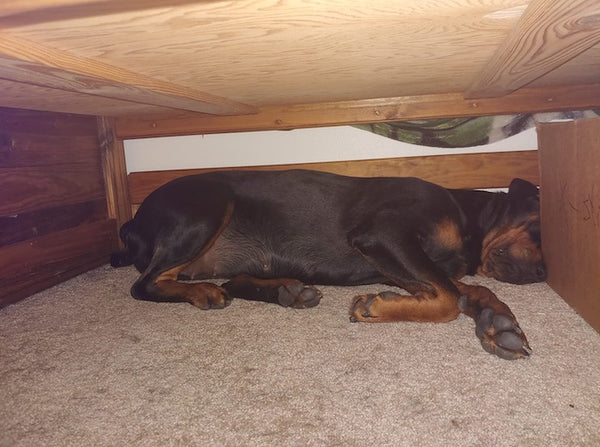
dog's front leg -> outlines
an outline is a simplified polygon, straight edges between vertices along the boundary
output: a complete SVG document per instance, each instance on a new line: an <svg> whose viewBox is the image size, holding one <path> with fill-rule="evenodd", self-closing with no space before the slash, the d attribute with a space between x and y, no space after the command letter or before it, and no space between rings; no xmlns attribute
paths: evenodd
<svg viewBox="0 0 600 447"><path fill-rule="evenodd" d="M412 295L402 295L392 292L364 295L355 298L351 308L351 322L382 322L403 321L444 322L453 320L461 313L458 304L459 293L454 285L425 253L416 234L412 229L414 225L407 221L406 217L393 212L385 212L373 217L368 224L356 228L349 236L350 245L361 254L365 260L392 283L408 291Z"/></svg>

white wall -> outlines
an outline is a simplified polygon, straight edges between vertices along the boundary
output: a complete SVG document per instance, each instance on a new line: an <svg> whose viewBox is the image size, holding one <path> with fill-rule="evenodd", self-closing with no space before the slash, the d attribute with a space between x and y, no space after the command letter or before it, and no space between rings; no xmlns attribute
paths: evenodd
<svg viewBox="0 0 600 447"><path fill-rule="evenodd" d="M269 131L129 140L125 142L126 159L128 172L193 168L245 166L366 159L428 155L438 155L448 153L465 153L528 150L537 149L537 139L536 132L533 128L507 139L488 145L462 149L444 149L423 147L400 142L349 126L342 126L284 131Z"/></svg>

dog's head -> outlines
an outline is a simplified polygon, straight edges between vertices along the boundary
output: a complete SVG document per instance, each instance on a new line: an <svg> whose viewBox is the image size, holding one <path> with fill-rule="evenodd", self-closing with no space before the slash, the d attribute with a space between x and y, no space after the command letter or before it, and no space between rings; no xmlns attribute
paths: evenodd
<svg viewBox="0 0 600 447"><path fill-rule="evenodd" d="M503 216L495 226L490 229L483 240L480 266L478 272L483 275L493 277L502 281L518 284L523 284L543 281L546 277L546 270L541 250L539 192L536 186L524 180L514 179L510 185L507 197L508 205Z"/></svg>

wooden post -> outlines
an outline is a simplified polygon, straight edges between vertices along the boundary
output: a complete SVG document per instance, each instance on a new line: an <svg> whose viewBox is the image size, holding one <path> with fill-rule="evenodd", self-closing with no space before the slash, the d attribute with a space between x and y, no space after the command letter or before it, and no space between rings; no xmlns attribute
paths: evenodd
<svg viewBox="0 0 600 447"><path fill-rule="evenodd" d="M123 140L117 138L115 132L114 119L105 117L98 117L99 144L100 148L105 182L106 198L109 218L116 219L118 229L119 227L132 218L132 214L127 177Z"/></svg>

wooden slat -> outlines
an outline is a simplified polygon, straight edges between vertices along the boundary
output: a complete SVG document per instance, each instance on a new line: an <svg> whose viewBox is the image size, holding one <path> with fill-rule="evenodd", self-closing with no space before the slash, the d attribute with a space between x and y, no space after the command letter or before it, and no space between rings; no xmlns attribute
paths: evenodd
<svg viewBox="0 0 600 447"><path fill-rule="evenodd" d="M115 99L70 92L0 79L0 89L3 93L0 104L8 108L26 110L53 111L63 113L76 113L80 115L86 115L90 118L100 115L104 116L153 115L173 113L173 109L163 108L150 105L144 105Z"/></svg>
<svg viewBox="0 0 600 447"><path fill-rule="evenodd" d="M77 57L69 53L48 47L0 32L0 77L23 83L69 91L141 103L211 114L235 115L256 112L253 107L189 88L158 80L92 59Z"/></svg>
<svg viewBox="0 0 600 447"><path fill-rule="evenodd" d="M264 170L309 169L336 173L346 175L366 177L383 176L414 176L436 183L448 188L482 188L507 187L513 178L519 177L538 184L539 179L537 151L520 151L518 152L509 152L410 157L352 161L247 167L234 168L242 170ZM129 174L129 184L131 201L133 205L141 203L148 194L163 184L181 176L228 169L232 168L198 169L142 172L137 172Z"/></svg>
<svg viewBox="0 0 600 447"><path fill-rule="evenodd" d="M52 233L38 238L0 248L0 307L16 301L36 292L68 279L93 267L101 265L107 262L111 251L116 248L116 232L114 220L103 220L59 232Z"/></svg>
<svg viewBox="0 0 600 447"><path fill-rule="evenodd" d="M0 168L0 216L8 216L36 210L104 198L104 188L102 174L98 166L90 165L54 165L49 167L13 168Z"/></svg>
<svg viewBox="0 0 600 447"><path fill-rule="evenodd" d="M67 136L74 137L96 135L96 130L97 126L95 117L63 113L46 112L29 110L0 107L0 132L4 135L10 135L14 133L25 134Z"/></svg>
<svg viewBox="0 0 600 447"><path fill-rule="evenodd" d="M7 2L3 2L0 6L0 15L4 16L8 15L30 13L30 14L40 10L44 11L50 8L80 7L81 8L98 3L109 5L113 1L107 0L12 0Z"/></svg>
<svg viewBox="0 0 600 447"><path fill-rule="evenodd" d="M5 133L0 128L0 167L44 166L62 163L85 164L98 164L99 157L97 152L98 140L95 135L83 136L60 136L33 134Z"/></svg>
<svg viewBox="0 0 600 447"><path fill-rule="evenodd" d="M594 84L546 89L523 89L501 98L485 98L474 100L466 100L459 94L444 94L311 104L305 104L283 107L274 106L262 108L258 114L231 117L221 117L196 114L181 114L174 116L135 119L123 117L116 119L117 136L122 139L199 134L220 133L261 130L280 130L313 127L440 118L497 115L532 112L544 112L564 110L583 110L600 106L600 84Z"/></svg>
<svg viewBox="0 0 600 447"><path fill-rule="evenodd" d="M109 213L109 217L116 219L119 228L128 220L130 220L132 216L127 179L127 173L123 141L116 138L113 119L99 117L98 121L100 145L102 156L103 170L105 182L107 204Z"/></svg>
<svg viewBox="0 0 600 447"><path fill-rule="evenodd" d="M0 246L8 245L46 235L56 231L60 231L90 222L107 219L107 213L106 202L102 198L94 201L79 203L9 216L0 216Z"/></svg>
<svg viewBox="0 0 600 447"><path fill-rule="evenodd" d="M524 86L568 61L600 42L600 5L598 0L532 0L518 22L504 42L498 48L483 70L465 93L465 98L479 98L503 96Z"/></svg>
<svg viewBox="0 0 600 447"><path fill-rule="evenodd" d="M163 6L174 7L172 6L197 2L197 0L73 0L11 0L0 3L0 18L6 19L0 22L3 27L10 26L22 26L26 24L43 23L58 20L113 14L123 12L140 10Z"/></svg>

